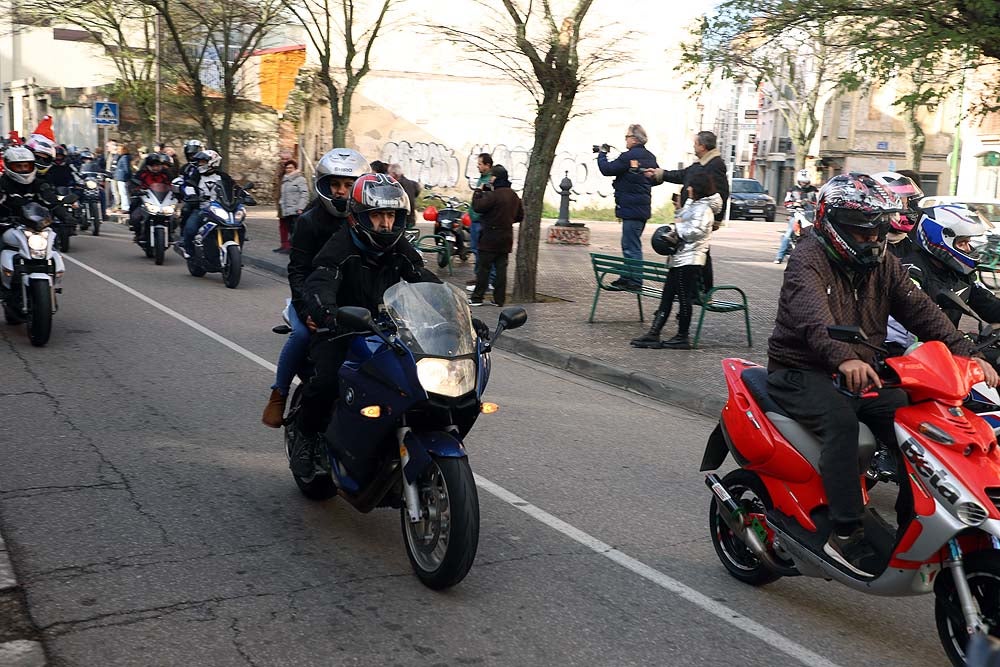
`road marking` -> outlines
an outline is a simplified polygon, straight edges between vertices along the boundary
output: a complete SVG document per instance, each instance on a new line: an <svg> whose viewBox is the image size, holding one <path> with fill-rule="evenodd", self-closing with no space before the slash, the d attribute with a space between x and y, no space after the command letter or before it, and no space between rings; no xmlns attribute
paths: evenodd
<svg viewBox="0 0 1000 667"><path fill-rule="evenodd" d="M711 614L810 667L838 667L838 665L796 642L716 601L693 588L645 564L535 506L511 492L476 473L477 486L506 503L527 514L541 523L586 547L626 569L697 606ZM65 254L65 259L130 294L272 372L276 372L276 366L245 348L113 278Z"/></svg>

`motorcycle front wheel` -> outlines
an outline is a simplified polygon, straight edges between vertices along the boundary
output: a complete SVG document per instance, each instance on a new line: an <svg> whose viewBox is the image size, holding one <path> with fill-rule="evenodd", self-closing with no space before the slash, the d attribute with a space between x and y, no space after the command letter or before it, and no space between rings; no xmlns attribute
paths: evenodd
<svg viewBox="0 0 1000 667"><path fill-rule="evenodd" d="M463 458L434 458L416 481L422 519L412 523L405 505L401 510L401 525L408 557L416 575L423 584L434 590L444 589L460 583L469 572L477 552L480 522L478 496L475 481L467 459Z"/></svg>
<svg viewBox="0 0 1000 667"><path fill-rule="evenodd" d="M966 665L966 651L970 638L953 577L947 570L939 574L935 587L935 619L940 640L952 665L959 667ZM996 551L982 551L965 555L963 562L965 576L982 618L989 629L989 636L1000 639L1000 562L996 557Z"/></svg>
<svg viewBox="0 0 1000 667"><path fill-rule="evenodd" d="M165 229L161 228L154 229L154 246L153 250L154 260L156 265L162 265L164 262L165 251L167 242Z"/></svg>
<svg viewBox="0 0 1000 667"><path fill-rule="evenodd" d="M222 271L225 286L232 289L236 288L239 284L241 278L242 268L242 260L241 249L236 245L230 245L226 251L226 259Z"/></svg>
<svg viewBox="0 0 1000 667"><path fill-rule="evenodd" d="M52 325L52 293L50 284L47 280L35 279L30 282L28 293L29 297L29 306L28 333L30 342L34 346L44 346L50 338Z"/></svg>
<svg viewBox="0 0 1000 667"><path fill-rule="evenodd" d="M99 202L90 202L88 206L91 222L91 232L92 236L100 236L101 216L101 212Z"/></svg>
<svg viewBox="0 0 1000 667"><path fill-rule="evenodd" d="M752 550L731 530L720 512L717 499L713 492L710 508L709 525L713 545L722 564L733 577L752 586L762 586L777 580L781 576L772 570L754 554ZM762 516L770 507L770 500L765 487L756 474L743 470L733 470L722 479L722 484L731 497L744 511L744 517Z"/></svg>

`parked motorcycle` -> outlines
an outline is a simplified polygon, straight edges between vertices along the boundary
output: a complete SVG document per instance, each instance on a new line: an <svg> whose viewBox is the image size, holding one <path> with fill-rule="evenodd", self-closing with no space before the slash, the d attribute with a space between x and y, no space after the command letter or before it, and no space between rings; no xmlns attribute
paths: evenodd
<svg viewBox="0 0 1000 667"><path fill-rule="evenodd" d="M24 205L20 218L10 218L11 227L2 234L3 248L0 252L0 268L2 272L2 293L5 322L12 325L26 322L29 339L33 346L44 346L50 338L52 326L52 318L57 309L56 294L61 293L60 283L65 269L63 260L55 247L58 233L52 228L52 215L48 208L33 202Z"/></svg>
<svg viewBox="0 0 1000 667"><path fill-rule="evenodd" d="M240 282L242 271L242 247L246 240L246 205L257 205L248 191L253 189L254 183L248 183L244 186L230 185L220 180L215 200L200 212L202 225L194 238L194 255L186 258L188 271L192 276L201 277L210 272L222 273L224 283L227 288L236 288ZM179 255L186 256L179 243L175 248Z"/></svg>
<svg viewBox="0 0 1000 667"><path fill-rule="evenodd" d="M57 235L57 249L63 253L68 253L70 248L70 238L76 234L78 209L74 205L78 200L78 196L65 186L55 187L55 204L54 209L60 208L65 211L65 216L52 216L51 227Z"/></svg>
<svg viewBox="0 0 1000 667"><path fill-rule="evenodd" d="M154 259L156 265L162 265L164 261L165 250L169 244L169 236L174 224L174 218L178 203L170 184L154 183L147 189L142 190L140 202L142 214L137 244L144 249L146 257Z"/></svg>
<svg viewBox="0 0 1000 667"><path fill-rule="evenodd" d="M441 269L447 266L451 257L459 257L462 262L467 261L470 245L470 233L471 219L468 213L469 205L454 197L445 198L435 193L430 193L426 198L437 200L443 204L445 208L439 209L432 205L425 208L422 215L425 220L434 222L434 235L441 237L435 241L438 247L447 242L450 254L446 257L443 253L438 254L438 265Z"/></svg>
<svg viewBox="0 0 1000 667"><path fill-rule="evenodd" d="M864 593L885 596L935 594L935 618L940 641L953 665L963 665L970 637L999 631L1000 586L1000 455L993 430L982 418L961 406L972 385L983 380L982 370L970 359L954 357L941 342L927 342L877 365L885 385L904 389L911 403L894 414L898 464L903 470L897 529L868 507L864 519L865 534L882 563L874 576L865 576L832 560L823 550L831 528L823 484L818 471L821 444L786 414L768 395L766 368L733 357L722 362L730 395L720 421L708 440L700 470L717 470L731 451L740 468L720 478L713 472L705 476L712 495L709 523L712 541L721 562L733 577L756 587L786 576L800 575L830 579ZM859 327L828 327L832 339L885 351L869 343ZM870 430L862 423L859 440L859 470L865 470L876 445Z"/></svg>
<svg viewBox="0 0 1000 667"><path fill-rule="evenodd" d="M417 577L431 589L443 589L459 583L470 570L478 547L479 509L476 487L463 442L481 412L494 412L497 406L481 401L490 375L490 348L502 331L522 326L528 318L523 308L504 308L490 343L476 335L465 295L456 287L445 284L401 282L385 291L383 309L375 322L366 308L344 307L337 309L337 326L354 334L345 363L340 370L340 395L315 460L315 472L307 478L292 474L301 492L310 499L324 500L338 494L363 514L377 507L400 508L401 526L408 557ZM294 391L285 428L286 451L290 456L298 436L297 419L304 384ZM274 328L276 333L289 333L288 325Z"/></svg>
<svg viewBox="0 0 1000 667"><path fill-rule="evenodd" d="M93 236L99 236L102 219L100 203L100 193L104 186L104 175L97 173L84 173L82 182L76 188L80 210L80 228L83 232L89 229Z"/></svg>

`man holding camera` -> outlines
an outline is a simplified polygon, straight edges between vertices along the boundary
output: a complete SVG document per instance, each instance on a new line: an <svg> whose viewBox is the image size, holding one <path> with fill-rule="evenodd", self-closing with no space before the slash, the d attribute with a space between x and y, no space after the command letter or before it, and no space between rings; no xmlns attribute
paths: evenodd
<svg viewBox="0 0 1000 667"><path fill-rule="evenodd" d="M642 245L641 238L646 222L651 216L651 183L643 174L643 169L653 169L657 167L655 156L645 148L648 136L640 124L631 124L625 136L626 148L614 161L608 161L607 156L610 147L606 144L593 147L600 172L606 176L614 176L613 187L615 192L616 216L622 220L622 233L621 244L623 256L627 259L642 260ZM638 276L623 277L611 283L613 287L624 289L638 289L642 283Z"/></svg>

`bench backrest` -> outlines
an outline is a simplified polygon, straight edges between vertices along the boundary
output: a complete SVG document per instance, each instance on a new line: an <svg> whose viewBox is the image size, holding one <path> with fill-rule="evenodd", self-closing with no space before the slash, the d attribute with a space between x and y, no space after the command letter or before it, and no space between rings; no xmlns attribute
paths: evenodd
<svg viewBox="0 0 1000 667"><path fill-rule="evenodd" d="M599 278L603 273L638 275L644 280L652 280L662 282L666 281L668 270L663 262L631 259L618 256L595 253L590 253L595 276Z"/></svg>

